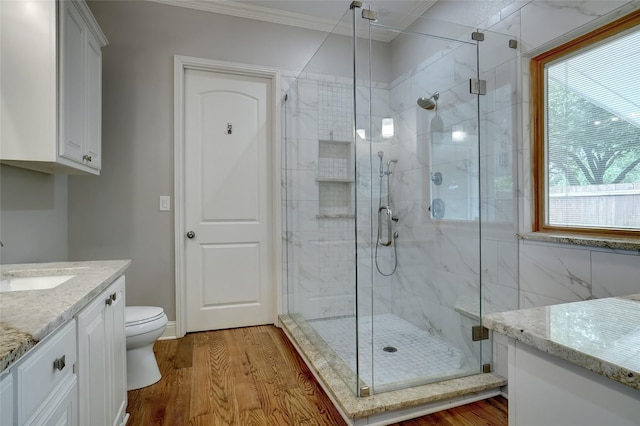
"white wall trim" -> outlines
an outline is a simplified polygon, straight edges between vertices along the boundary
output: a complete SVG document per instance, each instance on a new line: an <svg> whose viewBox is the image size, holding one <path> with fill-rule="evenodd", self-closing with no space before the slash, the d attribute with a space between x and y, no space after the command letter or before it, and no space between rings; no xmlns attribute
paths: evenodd
<svg viewBox="0 0 640 426"><path fill-rule="evenodd" d="M168 340L175 339L177 338L176 331L176 322L174 321L168 321L165 330L162 335L158 340Z"/></svg>
<svg viewBox="0 0 640 426"><path fill-rule="evenodd" d="M280 80L280 71L274 68L176 55L174 59L174 186L175 212L174 216L175 254L176 321L174 335L179 338L186 334L186 302L185 257L184 184L184 80L186 68L216 72L223 72L265 78L271 80L271 91L272 145L271 160L272 192L274 199L272 205L272 222L273 263L272 267L275 296L275 303L273 315L273 324L277 323L277 317L282 308L282 236L281 203L281 134L280 111L281 107Z"/></svg>

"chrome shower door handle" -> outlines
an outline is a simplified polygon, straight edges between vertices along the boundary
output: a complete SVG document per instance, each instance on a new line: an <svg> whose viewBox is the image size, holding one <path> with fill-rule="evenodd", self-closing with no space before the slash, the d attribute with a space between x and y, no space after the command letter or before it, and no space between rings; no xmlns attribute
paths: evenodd
<svg viewBox="0 0 640 426"><path fill-rule="evenodd" d="M390 246L392 243L392 212L389 206L380 206L378 213L378 235L380 236L382 233L382 221L383 215L380 214L384 212L387 219L387 239L386 241L379 237L379 244L386 246Z"/></svg>

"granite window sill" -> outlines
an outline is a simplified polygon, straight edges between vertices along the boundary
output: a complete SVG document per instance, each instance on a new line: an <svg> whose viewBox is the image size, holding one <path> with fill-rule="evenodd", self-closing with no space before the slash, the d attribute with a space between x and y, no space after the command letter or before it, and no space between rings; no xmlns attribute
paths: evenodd
<svg viewBox="0 0 640 426"><path fill-rule="evenodd" d="M521 233L517 234L518 238L523 240L545 242L568 244L593 247L606 248L617 250L621 250L640 251L640 239L634 238L613 238L605 237L583 236L571 234L540 232L531 232L529 233Z"/></svg>

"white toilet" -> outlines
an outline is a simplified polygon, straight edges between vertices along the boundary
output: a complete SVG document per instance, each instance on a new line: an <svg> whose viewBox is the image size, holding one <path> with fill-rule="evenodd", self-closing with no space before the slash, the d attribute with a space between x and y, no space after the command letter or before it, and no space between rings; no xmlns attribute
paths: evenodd
<svg viewBox="0 0 640 426"><path fill-rule="evenodd" d="M143 306L125 306L127 365L127 390L133 390L148 386L160 380L161 376L153 350L154 343L164 332L168 320L166 315L161 307Z"/></svg>

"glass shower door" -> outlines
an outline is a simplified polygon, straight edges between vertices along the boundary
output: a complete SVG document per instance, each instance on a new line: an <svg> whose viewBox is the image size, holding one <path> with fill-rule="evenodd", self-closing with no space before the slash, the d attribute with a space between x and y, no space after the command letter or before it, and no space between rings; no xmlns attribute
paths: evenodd
<svg viewBox="0 0 640 426"><path fill-rule="evenodd" d="M392 30L379 23L366 22L371 34L367 51L358 50L356 74L356 152L358 173L356 177L358 272L358 298L359 358L363 367L361 377L375 393L479 373L481 369L481 342L471 341L471 326L479 324L481 285L478 94L469 93L470 81L478 78L477 42L471 39L472 29L418 19L405 31Z"/></svg>

